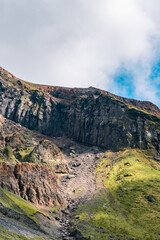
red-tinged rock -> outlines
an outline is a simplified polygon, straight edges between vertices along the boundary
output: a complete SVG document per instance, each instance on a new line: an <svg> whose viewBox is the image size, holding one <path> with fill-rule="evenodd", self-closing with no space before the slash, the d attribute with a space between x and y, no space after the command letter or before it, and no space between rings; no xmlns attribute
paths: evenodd
<svg viewBox="0 0 160 240"><path fill-rule="evenodd" d="M18 181L16 179L12 168L5 163L3 162L4 163L0 163L0 186L5 189L19 196L20 195Z"/></svg>
<svg viewBox="0 0 160 240"><path fill-rule="evenodd" d="M48 206L61 205L63 204L59 193L58 192L58 187L56 177L54 173L48 168L44 166L35 164L25 163L17 163L13 171L6 163L0 163L0 186L5 189L35 204L38 204Z"/></svg>
<svg viewBox="0 0 160 240"><path fill-rule="evenodd" d="M61 200L57 191L58 186L57 183L55 174L49 169L47 167L35 164L25 163L20 163L15 166L14 173L15 176L18 181L21 195L21 197L34 203L40 204L43 205L52 206L56 204L61 204Z"/></svg>

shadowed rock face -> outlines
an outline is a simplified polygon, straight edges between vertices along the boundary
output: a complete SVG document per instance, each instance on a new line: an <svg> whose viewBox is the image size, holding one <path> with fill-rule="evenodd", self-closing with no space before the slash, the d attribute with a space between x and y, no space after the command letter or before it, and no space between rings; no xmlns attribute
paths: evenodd
<svg viewBox="0 0 160 240"><path fill-rule="evenodd" d="M58 192L58 187L55 175L51 170L44 166L36 165L38 164L22 163L18 163L13 170L5 163L0 163L0 186L5 189L35 204L45 205L47 206L62 205L62 202Z"/></svg>
<svg viewBox="0 0 160 240"><path fill-rule="evenodd" d="M143 149L152 148L152 145L159 152L160 147L159 143L160 137L160 111L155 105L149 102L143 102L119 97L112 94L95 88L81 89L75 89L55 87L45 86L27 83L16 78L3 69L0 70L0 90L1 94L0 99L0 113L7 118L12 120L30 129L37 130L49 136L67 136L85 144L95 145L109 149L117 150L123 147L138 147Z"/></svg>
<svg viewBox="0 0 160 240"><path fill-rule="evenodd" d="M6 163L2 162L4 163L0 163L0 186L5 189L8 190L17 195L19 195L19 188L17 180L16 181L14 173L13 171L10 166L9 167Z"/></svg>

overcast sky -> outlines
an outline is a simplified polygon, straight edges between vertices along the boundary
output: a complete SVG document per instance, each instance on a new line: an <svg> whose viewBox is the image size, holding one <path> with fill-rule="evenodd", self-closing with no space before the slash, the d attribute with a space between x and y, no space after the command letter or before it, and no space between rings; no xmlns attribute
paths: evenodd
<svg viewBox="0 0 160 240"><path fill-rule="evenodd" d="M160 106L160 0L51 0L0 0L0 65L18 77L25 80L42 84L46 84L73 87L87 87L92 86L101 88L122 96L152 101Z"/></svg>

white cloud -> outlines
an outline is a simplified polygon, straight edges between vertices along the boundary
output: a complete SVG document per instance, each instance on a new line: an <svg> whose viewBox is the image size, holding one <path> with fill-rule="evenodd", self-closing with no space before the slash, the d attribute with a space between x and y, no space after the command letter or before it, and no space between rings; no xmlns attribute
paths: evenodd
<svg viewBox="0 0 160 240"><path fill-rule="evenodd" d="M58 85L76 87L81 87L96 86L114 92L115 85L111 77L119 66L123 63L126 67L134 72L137 97L141 97L152 100L156 103L156 89L152 87L149 78L150 69L152 61L155 56L155 46L159 38L160 30L158 24L160 19L158 11L160 4L158 0L139 0L53 0L32 0L32 4L26 0L22 1L14 0L0 0L0 5L3 13L1 17L2 20L0 24L1 33L0 44L0 64L18 76L27 80L44 84Z"/></svg>

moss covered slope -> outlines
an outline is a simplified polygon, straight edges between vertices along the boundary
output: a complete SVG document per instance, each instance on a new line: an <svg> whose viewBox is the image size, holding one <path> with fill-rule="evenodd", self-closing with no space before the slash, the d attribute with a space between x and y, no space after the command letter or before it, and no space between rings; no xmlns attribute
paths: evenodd
<svg viewBox="0 0 160 240"><path fill-rule="evenodd" d="M74 224L83 234L86 237L90 237L92 239L134 239L141 240L160 239L160 170L160 165L147 156L139 150L128 149L119 153L107 152L105 156L98 160L96 172L99 184L103 184L103 190L96 195L94 199L78 209L75 214L79 216L79 218Z"/></svg>
<svg viewBox="0 0 160 240"><path fill-rule="evenodd" d="M26 201L19 197L13 194L8 191L7 191L2 188L0 188L0 203L4 206L10 209L12 209L17 212L21 214L25 214L26 215L30 218L34 220L36 223L36 218L35 220L34 215L38 212L39 212L35 207Z"/></svg>

